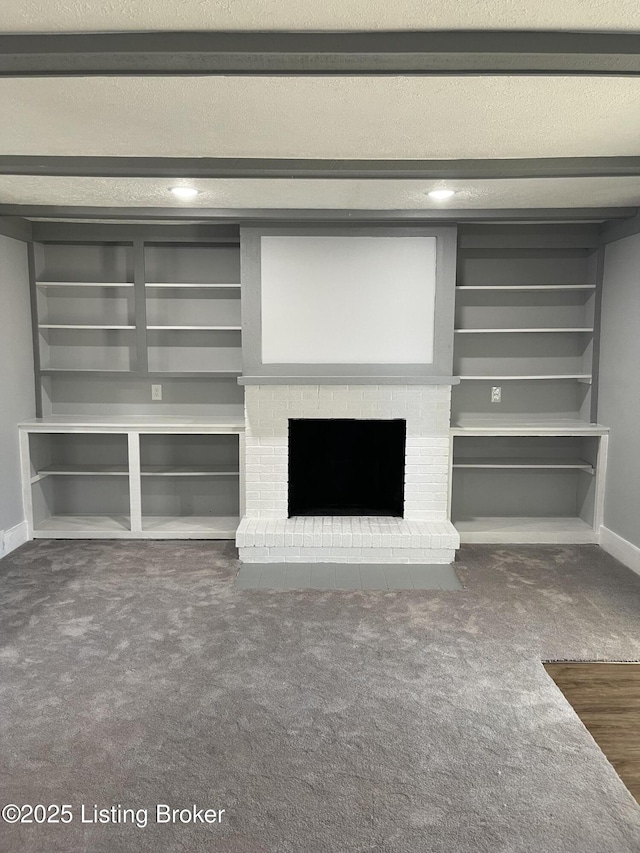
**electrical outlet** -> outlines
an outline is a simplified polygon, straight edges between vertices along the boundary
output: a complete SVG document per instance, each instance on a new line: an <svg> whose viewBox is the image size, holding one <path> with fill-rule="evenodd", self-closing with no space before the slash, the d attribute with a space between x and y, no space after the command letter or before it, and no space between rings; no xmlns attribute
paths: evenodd
<svg viewBox="0 0 640 853"><path fill-rule="evenodd" d="M491 395L490 399L491 403L501 403L501 386L491 386Z"/></svg>
<svg viewBox="0 0 640 853"><path fill-rule="evenodd" d="M152 401L162 401L162 384L151 384L151 397Z"/></svg>

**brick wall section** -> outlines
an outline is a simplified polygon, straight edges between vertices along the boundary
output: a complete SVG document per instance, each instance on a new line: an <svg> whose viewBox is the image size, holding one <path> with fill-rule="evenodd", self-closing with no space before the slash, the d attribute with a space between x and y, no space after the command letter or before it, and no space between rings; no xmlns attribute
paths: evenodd
<svg viewBox="0 0 640 853"><path fill-rule="evenodd" d="M246 518L287 518L288 418L308 418L407 419L407 430L405 468L405 520L438 520L447 518L450 386L382 385L330 385L272 386L267 385L246 387Z"/></svg>

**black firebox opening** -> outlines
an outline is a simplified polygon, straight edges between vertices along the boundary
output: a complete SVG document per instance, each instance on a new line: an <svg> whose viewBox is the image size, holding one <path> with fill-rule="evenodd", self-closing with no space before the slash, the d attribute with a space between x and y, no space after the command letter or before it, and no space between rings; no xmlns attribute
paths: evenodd
<svg viewBox="0 0 640 853"><path fill-rule="evenodd" d="M404 505L404 477L406 420L304 419L289 419L289 457L288 480L289 516L328 515L360 516L375 515L403 517Z"/></svg>

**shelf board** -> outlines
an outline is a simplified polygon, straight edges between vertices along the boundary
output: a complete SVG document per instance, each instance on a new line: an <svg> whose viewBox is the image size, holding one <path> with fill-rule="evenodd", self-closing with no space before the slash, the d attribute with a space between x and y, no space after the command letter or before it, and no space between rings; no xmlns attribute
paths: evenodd
<svg viewBox="0 0 640 853"><path fill-rule="evenodd" d="M60 515L50 517L39 523L33 531L34 538L87 539L233 539L240 521L239 517L144 517L142 531L131 531L129 516L95 515Z"/></svg>
<svg viewBox="0 0 640 853"><path fill-rule="evenodd" d="M50 281L39 280L35 283L39 287L84 287L107 288L131 288L135 286L132 282L100 282L78 281Z"/></svg>
<svg viewBox="0 0 640 853"><path fill-rule="evenodd" d="M42 468L31 479L32 484L38 482L48 476L129 476L129 470L127 465L88 465L66 464L54 464ZM229 465L207 466L198 465L188 466L166 466L144 465L141 470L141 476L208 477L218 477L239 476L238 466Z"/></svg>
<svg viewBox="0 0 640 853"><path fill-rule="evenodd" d="M142 465L141 470L141 476L185 476L212 477L239 476L239 471L238 466L229 465L229 466L220 465L214 466L191 465L185 466L167 465Z"/></svg>
<svg viewBox="0 0 640 853"><path fill-rule="evenodd" d="M569 517L477 517L470 519L453 521L463 544L478 544L482 543L503 544L511 543L518 544L585 544L597 542L597 535L592 527L579 518Z"/></svg>
<svg viewBox="0 0 640 853"><path fill-rule="evenodd" d="M94 324L39 324L38 329L56 329L79 330L135 330L135 325L110 325L102 324L98 325Z"/></svg>
<svg viewBox="0 0 640 853"><path fill-rule="evenodd" d="M71 368L43 368L39 371L41 375L72 374L101 375L124 375L137 376L134 371L114 369L93 369Z"/></svg>
<svg viewBox="0 0 640 853"><path fill-rule="evenodd" d="M212 283L168 282L148 282L144 285L148 288L190 289L241 289L241 283Z"/></svg>
<svg viewBox="0 0 640 853"><path fill-rule="evenodd" d="M101 465L95 464L89 465L67 464L53 464L40 469L37 473L31 480L32 484L48 476L54 475L59 476L128 476L129 472L127 465Z"/></svg>
<svg viewBox="0 0 640 853"><path fill-rule="evenodd" d="M455 290L460 291L537 291L587 291L596 289L596 284L581 284L565 285L561 284L545 285L539 284L537 285L490 285L486 286L480 285L459 285Z"/></svg>
<svg viewBox="0 0 640 853"><path fill-rule="evenodd" d="M566 459L562 458L510 457L462 458L454 459L452 467L464 469L548 469L552 470L567 469L579 470L594 474L594 469L592 465L584 460L577 458Z"/></svg>
<svg viewBox="0 0 640 853"><path fill-rule="evenodd" d="M146 330L161 331L171 330L184 331L241 331L241 326L200 325L148 325Z"/></svg>
<svg viewBox="0 0 640 853"><path fill-rule="evenodd" d="M454 329L456 334L499 334L542 333L593 333L594 329L591 327L563 327L553 328L547 327L545 328L465 328Z"/></svg>
<svg viewBox="0 0 640 853"><path fill-rule="evenodd" d="M189 372L167 371L151 371L146 374L142 375L142 378L154 378L158 377L177 378L195 378L197 379L209 377L222 378L236 378L242 376L242 370L232 371L225 370L215 371L210 370L208 371L193 371Z"/></svg>
<svg viewBox="0 0 640 853"><path fill-rule="evenodd" d="M233 538L240 521L239 517L193 516L147 516L142 518L143 537L154 538L165 538L168 534L172 538Z"/></svg>
<svg viewBox="0 0 640 853"><path fill-rule="evenodd" d="M513 435L517 436L528 435L566 435L575 436L608 434L608 428L598 424L591 423L575 418L555 418L530 415L522 416L473 416L460 416L457 423L452 424L451 431L453 435L496 436Z"/></svg>
<svg viewBox="0 0 640 853"><path fill-rule="evenodd" d="M164 377L171 378L204 378L208 377L223 378L236 378L242 375L242 371L228 371L224 370L218 371L196 371L188 372L166 371L139 372L132 370L86 369L77 368L43 368L40 372L41 375L72 374L93 375L118 375L129 376L136 379L144 379Z"/></svg>
<svg viewBox="0 0 640 853"><path fill-rule="evenodd" d="M52 415L41 418L28 419L19 423L19 428L31 432L117 432L138 431L142 433L187 434L234 434L245 431L244 414L240 411L235 415L213 415L209 416L169 415Z"/></svg>
<svg viewBox="0 0 640 853"><path fill-rule="evenodd" d="M129 516L116 516L106 515L56 515L39 522L34 529L34 538L113 538L131 533Z"/></svg>
<svg viewBox="0 0 640 853"><path fill-rule="evenodd" d="M507 381L552 380L574 380L591 383L593 377L589 374L541 374L539 375L460 375L460 381L496 381L494 380Z"/></svg>

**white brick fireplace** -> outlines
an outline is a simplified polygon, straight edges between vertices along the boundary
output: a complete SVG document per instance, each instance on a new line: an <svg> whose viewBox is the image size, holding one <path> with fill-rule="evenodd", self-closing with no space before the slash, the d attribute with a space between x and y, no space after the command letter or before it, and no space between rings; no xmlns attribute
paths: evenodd
<svg viewBox="0 0 640 853"><path fill-rule="evenodd" d="M245 408L246 430L246 513L239 526L236 539L242 562L440 563L452 562L460 538L448 518L450 384L362 384L350 385L318 384L258 384L246 386ZM378 516L311 516L289 517L288 490L288 449L290 419L401 419L406 421L406 443L404 473L404 517Z"/></svg>

